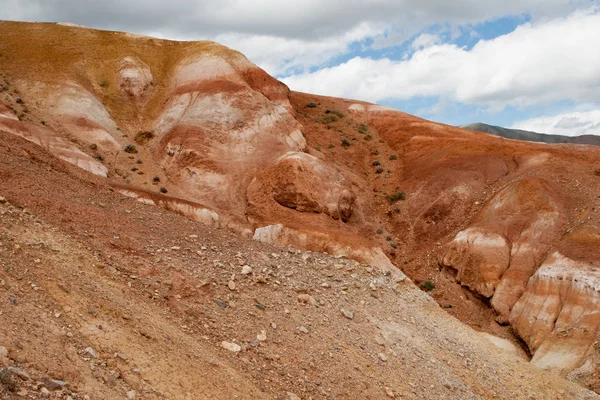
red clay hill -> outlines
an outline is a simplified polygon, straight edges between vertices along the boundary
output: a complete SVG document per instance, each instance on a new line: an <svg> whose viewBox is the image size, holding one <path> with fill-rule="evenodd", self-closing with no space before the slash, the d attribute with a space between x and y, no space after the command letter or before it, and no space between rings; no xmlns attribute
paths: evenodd
<svg viewBox="0 0 600 400"><path fill-rule="evenodd" d="M437 325L449 324L448 312L475 329L523 345L535 366L552 371L595 390L600 390L600 351L598 345L600 318L600 148L582 145L551 145L514 141L431 122L392 109L362 102L293 92L236 52L213 42L175 42L128 34L61 25L0 22L0 124L6 157L32 156L34 166L4 166L0 194L12 202L36 206L55 218L47 223L66 225L57 214L81 207L77 192L72 200L48 201L72 184L62 178L50 189L29 172L60 161L33 153L22 139L32 142L54 157L81 168L77 183L87 187L88 202L96 202L93 187L112 196L101 202L138 201L157 208L148 216L181 214L194 224L216 232L235 231L242 246L279 246L342 257L384 272L384 277L414 288L420 284L442 307ZM147 265L145 274L169 280L181 298L204 290L164 271L165 277ZM102 226L84 211L67 225L83 234L87 226ZM15 180L17 176L49 191L27 191L27 183ZM402 317L389 315L384 325L402 323ZM304 303L315 305L304 288L299 288ZM180 313L195 316L200 311L191 306ZM141 243L129 243L132 252L140 251ZM144 221L149 207L135 214ZM236 276L225 282L236 290ZM269 277L259 273L255 285ZM313 285L330 285L316 278ZM474 391L485 399L494 396ZM258 385L252 397L260 398ZM168 305L176 309L177 297ZM118 224L106 229L118 232Z"/></svg>

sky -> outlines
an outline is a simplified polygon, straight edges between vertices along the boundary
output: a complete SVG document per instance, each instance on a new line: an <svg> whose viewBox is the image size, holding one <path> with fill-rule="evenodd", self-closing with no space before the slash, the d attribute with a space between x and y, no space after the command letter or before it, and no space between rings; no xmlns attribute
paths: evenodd
<svg viewBox="0 0 600 400"><path fill-rule="evenodd" d="M297 91L362 100L390 106L424 118L453 125L475 122L563 135L600 134L600 0L327 0L297 0L293 3L281 0L142 0L0 0L0 20L68 22L94 28L124 31L175 40L214 40L242 52L252 61Z"/></svg>

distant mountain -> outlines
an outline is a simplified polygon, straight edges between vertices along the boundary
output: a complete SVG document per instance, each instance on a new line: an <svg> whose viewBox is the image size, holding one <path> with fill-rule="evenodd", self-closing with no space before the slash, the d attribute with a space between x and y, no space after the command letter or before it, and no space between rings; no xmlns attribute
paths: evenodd
<svg viewBox="0 0 600 400"><path fill-rule="evenodd" d="M483 132L506 138L534 142L538 142L556 144L582 144L600 146L600 136L592 135L584 135L572 137L568 136L540 133L516 129L512 129L489 125L482 123L473 123L466 125L460 126L460 128L475 131Z"/></svg>

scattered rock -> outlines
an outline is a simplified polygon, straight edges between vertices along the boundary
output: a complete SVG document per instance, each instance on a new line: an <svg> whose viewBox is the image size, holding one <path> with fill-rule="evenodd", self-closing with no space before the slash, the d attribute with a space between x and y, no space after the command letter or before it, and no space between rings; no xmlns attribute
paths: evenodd
<svg viewBox="0 0 600 400"><path fill-rule="evenodd" d="M30 375L25 371L21 369L14 367L8 367L8 371L14 375L17 376L23 380L28 380L30 379Z"/></svg>
<svg viewBox="0 0 600 400"><path fill-rule="evenodd" d="M345 317L352 320L354 317L354 313L352 311L342 308L341 307L340 311L344 316Z"/></svg>
<svg viewBox="0 0 600 400"><path fill-rule="evenodd" d="M64 381L51 379L47 378L43 378L42 381L44 385L47 389L51 391L55 391L60 390L68 386L68 383Z"/></svg>
<svg viewBox="0 0 600 400"><path fill-rule="evenodd" d="M395 398L395 394L389 387L385 387L385 391L386 395L390 398Z"/></svg>
<svg viewBox="0 0 600 400"><path fill-rule="evenodd" d="M8 356L8 351L5 347L1 346L0 347L0 359L1 359Z"/></svg>
<svg viewBox="0 0 600 400"><path fill-rule="evenodd" d="M289 400L301 400L301 398L297 395L292 392L287 392L286 394Z"/></svg>
<svg viewBox="0 0 600 400"><path fill-rule="evenodd" d="M308 334L309 332L307 328L303 326L301 326L297 327L297 329L298 331L303 333Z"/></svg>
<svg viewBox="0 0 600 400"><path fill-rule="evenodd" d="M219 300L214 300L214 303L218 306L224 309L228 308L228 304Z"/></svg>
<svg viewBox="0 0 600 400"><path fill-rule="evenodd" d="M6 198L5 198L1 196L0 197L0 204L3 204L7 202Z"/></svg>
<svg viewBox="0 0 600 400"><path fill-rule="evenodd" d="M241 351L241 346L237 345L239 344L223 341L220 346L227 350L232 352L237 353Z"/></svg>
<svg viewBox="0 0 600 400"><path fill-rule="evenodd" d="M236 285L234 281L232 280L231 279L228 283L228 288L232 291L234 291L236 289Z"/></svg>
<svg viewBox="0 0 600 400"><path fill-rule="evenodd" d="M241 273L243 275L248 275L252 273L252 268L250 266L246 265L245 264L242 268Z"/></svg>
<svg viewBox="0 0 600 400"><path fill-rule="evenodd" d="M127 398L130 399L134 399L138 396L137 395L136 391L132 390L127 392Z"/></svg>
<svg viewBox="0 0 600 400"><path fill-rule="evenodd" d="M386 362L388 359L387 355L384 353L379 353L378 356L381 360L382 361Z"/></svg>
<svg viewBox="0 0 600 400"><path fill-rule="evenodd" d="M259 275L254 278L254 279L256 283L260 283L264 284L267 283L266 277L262 275Z"/></svg>
<svg viewBox="0 0 600 400"><path fill-rule="evenodd" d="M267 340L266 330L261 330L261 333L257 335L257 339L262 342Z"/></svg>
<svg viewBox="0 0 600 400"><path fill-rule="evenodd" d="M89 347L84 350L84 354L86 354L94 358L97 358L97 352L91 347Z"/></svg>
<svg viewBox="0 0 600 400"><path fill-rule="evenodd" d="M304 304L309 304L315 306L317 305L317 302L315 298L307 294L300 294L297 299L299 303Z"/></svg>

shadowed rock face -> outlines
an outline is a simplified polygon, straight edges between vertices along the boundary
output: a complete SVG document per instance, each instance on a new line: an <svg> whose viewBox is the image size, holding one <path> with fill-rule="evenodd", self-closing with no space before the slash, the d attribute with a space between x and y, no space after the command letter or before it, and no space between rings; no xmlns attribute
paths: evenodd
<svg viewBox="0 0 600 400"><path fill-rule="evenodd" d="M491 303L498 313L498 320L503 323L508 322L508 316L512 307L523 293L529 280L551 247L561 235L565 222L562 206L546 182L535 178L528 178L513 183L498 193L482 210L475 218L474 223L467 229L458 233L441 254L440 264L455 271L457 281L483 296L491 299Z"/></svg>
<svg viewBox="0 0 600 400"><path fill-rule="evenodd" d="M256 177L248 189L249 204L256 207L260 207L259 201L255 201L254 198L265 191L272 193L272 198L282 206L302 212L324 213L336 220L340 219L344 222L348 222L352 215L356 196L351 190L349 183L339 172L329 167L315 157L304 153L287 153L270 167Z"/></svg>

